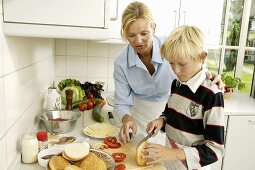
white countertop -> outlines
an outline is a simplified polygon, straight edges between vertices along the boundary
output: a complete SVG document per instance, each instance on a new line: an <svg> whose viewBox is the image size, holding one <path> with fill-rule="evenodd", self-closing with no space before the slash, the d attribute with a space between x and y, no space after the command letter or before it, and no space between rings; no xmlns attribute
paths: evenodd
<svg viewBox="0 0 255 170"><path fill-rule="evenodd" d="M225 115L254 115L255 117L255 99L250 97L249 96L248 94L244 94L236 92L234 93L233 93L231 98L229 99L225 99L224 101L225 109L224 107Z"/></svg>
<svg viewBox="0 0 255 170"><path fill-rule="evenodd" d="M238 94L240 93L234 93L231 99L226 99L224 100L225 104L225 115L233 115L231 116L240 115L254 115L255 117L255 99L253 98L248 97L248 95ZM78 121L75 129L71 132L66 135L70 135L77 136L82 136L86 137L86 135L81 131L84 127L89 125L95 123L91 115L91 110L89 111L81 112L82 114L81 118ZM15 165L15 169L24 170L45 170L45 168L41 167L37 162L32 164L26 164L20 163L20 160L17 160L17 164ZM109 122L108 116L107 113L108 111L112 111L112 107L108 105L106 105L102 110L103 115L105 119L105 122ZM90 142L92 142L96 140L102 140L100 139L90 139L89 143ZM84 123L84 119L85 121L85 126Z"/></svg>

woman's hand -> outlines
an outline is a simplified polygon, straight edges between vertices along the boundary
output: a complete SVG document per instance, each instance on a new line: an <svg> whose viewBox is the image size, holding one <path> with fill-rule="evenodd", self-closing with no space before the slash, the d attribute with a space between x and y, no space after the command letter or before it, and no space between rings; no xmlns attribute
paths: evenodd
<svg viewBox="0 0 255 170"><path fill-rule="evenodd" d="M137 132L137 126L134 120L130 115L127 114L123 116L122 120L123 124L120 130L119 134L119 138L121 142L126 143L130 141L129 129L132 129L132 136L134 136Z"/></svg>
<svg viewBox="0 0 255 170"><path fill-rule="evenodd" d="M223 89L224 88L224 84L222 80L221 79L220 75L219 75L216 73L211 72L207 71L206 73L206 77L211 80L212 80L212 84L217 84L219 88L219 89Z"/></svg>
<svg viewBox="0 0 255 170"><path fill-rule="evenodd" d="M151 132L152 136L154 136L159 132L162 127L164 123L164 119L162 118L157 118L159 119L155 119L155 120L148 123L147 126L146 131L149 135Z"/></svg>
<svg viewBox="0 0 255 170"><path fill-rule="evenodd" d="M186 157L184 151L181 149L175 149L166 147L159 144L149 143L145 145L143 151L142 150L143 156L141 157L147 159L146 165L150 165L159 163L163 161L176 160L186 160Z"/></svg>

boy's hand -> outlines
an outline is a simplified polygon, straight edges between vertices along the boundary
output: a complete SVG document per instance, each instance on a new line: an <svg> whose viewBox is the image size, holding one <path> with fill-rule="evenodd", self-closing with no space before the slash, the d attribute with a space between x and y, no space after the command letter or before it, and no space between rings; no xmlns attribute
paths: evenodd
<svg viewBox="0 0 255 170"><path fill-rule="evenodd" d="M145 145L143 151L142 150L143 156L141 157L147 159L146 165L150 165L159 163L163 161L176 160L186 160L186 157L184 151L181 149L175 149L166 147L159 144L151 143L149 143Z"/></svg>
<svg viewBox="0 0 255 170"><path fill-rule="evenodd" d="M155 119L155 120L148 123L147 126L146 131L149 135L151 132L152 136L154 136L159 132L162 127L164 123L164 119L162 118L157 118L159 119Z"/></svg>

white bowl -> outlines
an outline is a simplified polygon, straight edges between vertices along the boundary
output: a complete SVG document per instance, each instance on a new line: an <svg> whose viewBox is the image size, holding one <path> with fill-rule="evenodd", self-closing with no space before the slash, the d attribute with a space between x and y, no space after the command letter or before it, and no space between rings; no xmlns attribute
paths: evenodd
<svg viewBox="0 0 255 170"><path fill-rule="evenodd" d="M38 163L43 167L47 167L48 163L50 159L42 159L42 157L48 155L57 154L63 152L64 149L62 148L58 148L50 147L52 148L45 149L39 152L38 155Z"/></svg>

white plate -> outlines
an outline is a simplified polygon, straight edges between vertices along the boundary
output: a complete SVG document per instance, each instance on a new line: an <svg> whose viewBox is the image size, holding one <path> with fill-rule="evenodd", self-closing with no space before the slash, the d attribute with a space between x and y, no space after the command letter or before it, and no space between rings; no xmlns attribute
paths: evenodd
<svg viewBox="0 0 255 170"><path fill-rule="evenodd" d="M90 137L103 139L104 138L108 136L116 136L118 133L119 129L116 127L110 124L104 123L95 123L97 124L93 124L84 128L83 130L84 134Z"/></svg>
<svg viewBox="0 0 255 170"><path fill-rule="evenodd" d="M90 153L91 152L95 153L98 157L106 163L107 169L108 170L114 170L114 168L116 164L114 158L108 153L100 150L94 149L90 149ZM50 170L49 165L49 163L46 169L46 170Z"/></svg>

